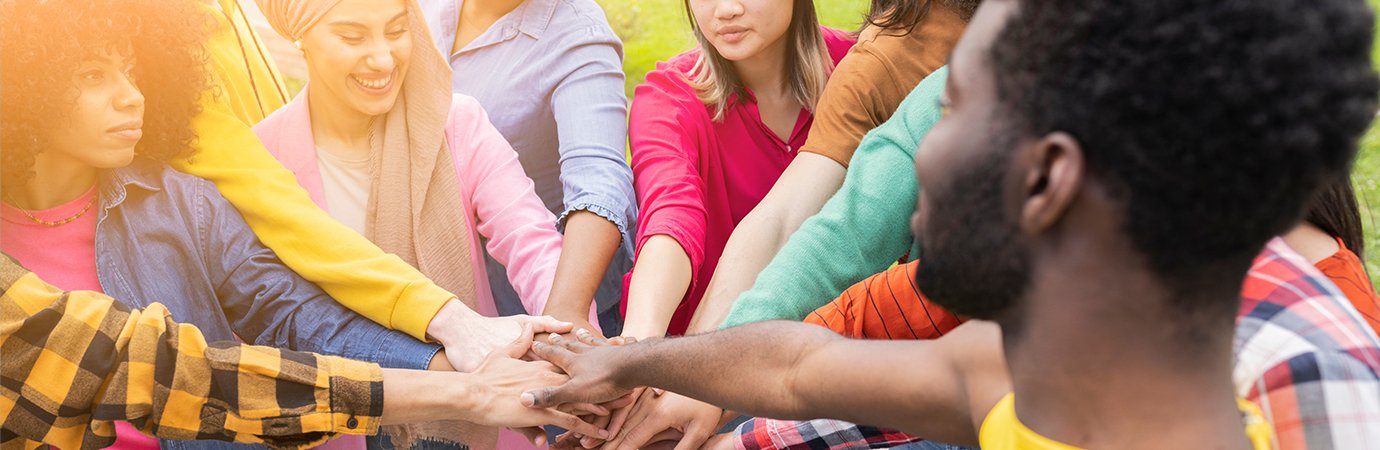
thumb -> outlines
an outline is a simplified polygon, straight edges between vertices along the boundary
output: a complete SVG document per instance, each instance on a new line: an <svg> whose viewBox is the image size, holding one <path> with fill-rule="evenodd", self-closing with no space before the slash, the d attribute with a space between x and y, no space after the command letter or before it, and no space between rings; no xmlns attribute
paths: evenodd
<svg viewBox="0 0 1380 450"><path fill-rule="evenodd" d="M524 392L520 397L521 403L525 406L533 408L552 408L567 403L581 401L569 392L562 386L540 388Z"/></svg>
<svg viewBox="0 0 1380 450"><path fill-rule="evenodd" d="M526 322L534 327L534 331L538 333L568 333L573 331L574 323L560 321L550 316L529 316Z"/></svg>
<svg viewBox="0 0 1380 450"><path fill-rule="evenodd" d="M506 347L505 352L510 358L520 358L527 353L531 347L533 340L533 326L529 323L523 323L520 333L516 340L511 343Z"/></svg>

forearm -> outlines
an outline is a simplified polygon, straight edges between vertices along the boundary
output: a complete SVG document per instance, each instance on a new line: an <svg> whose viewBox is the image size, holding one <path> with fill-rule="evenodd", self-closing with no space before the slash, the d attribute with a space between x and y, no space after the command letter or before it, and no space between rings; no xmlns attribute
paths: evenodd
<svg viewBox="0 0 1380 450"><path fill-rule="evenodd" d="M591 303L600 282L618 248L621 238L618 228L614 223L594 213L582 210L573 212L567 217L561 257L557 267L551 295L542 314L549 315L561 320L583 322L589 319Z"/></svg>
<svg viewBox="0 0 1380 450"><path fill-rule="evenodd" d="M811 352L840 337L824 329L806 324L777 321L757 324L695 336L648 340L613 350L627 353L616 363L613 374L618 385L629 388L639 386L657 387L728 409L758 416L789 418L805 418L812 408L802 390L816 389L810 386L798 387L787 381L794 378L793 374L806 369L798 366Z"/></svg>
<svg viewBox="0 0 1380 450"><path fill-rule="evenodd" d="M478 406L472 400L476 397L470 394L471 386L468 375L462 373L438 371L422 371L402 369L382 369L384 398L380 423L384 425L390 425L425 422L440 419L467 419L468 413L477 410Z"/></svg>
<svg viewBox="0 0 1380 450"><path fill-rule="evenodd" d="M671 319L691 284L692 272L689 256L676 240L666 235L651 236L644 245L635 265L629 286L627 311L623 335L638 338L660 337L665 335Z"/></svg>

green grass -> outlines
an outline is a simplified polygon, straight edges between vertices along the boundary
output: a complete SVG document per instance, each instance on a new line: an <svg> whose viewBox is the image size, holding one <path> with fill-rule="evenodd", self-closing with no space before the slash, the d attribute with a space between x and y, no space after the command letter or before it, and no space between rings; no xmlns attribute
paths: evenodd
<svg viewBox="0 0 1380 450"><path fill-rule="evenodd" d="M643 81L647 72L654 69L657 62L666 60L692 47L694 42L682 0L597 0L603 7L614 31L624 41L624 67L627 77L626 88L630 98L634 87ZM869 4L864 0L821 0L816 3L816 10L823 25L852 31L859 27Z"/></svg>
<svg viewBox="0 0 1380 450"><path fill-rule="evenodd" d="M1365 258L1366 268L1371 277L1373 284L1380 282L1380 215L1380 176L1380 121L1377 121L1362 139L1352 176L1352 181L1361 205L1362 219L1366 235ZM1373 61L1380 63L1380 32L1377 32L1376 44L1373 50ZM1372 7L1380 10L1380 0L1367 0Z"/></svg>

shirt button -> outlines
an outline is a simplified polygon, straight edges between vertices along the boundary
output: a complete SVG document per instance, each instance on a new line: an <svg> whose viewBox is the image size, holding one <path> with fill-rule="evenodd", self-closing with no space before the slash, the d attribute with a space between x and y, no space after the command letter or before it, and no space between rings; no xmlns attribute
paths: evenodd
<svg viewBox="0 0 1380 450"><path fill-rule="evenodd" d="M357 427L358 425L358 420L354 417L353 416L348 419L346 423L347 427L352 429Z"/></svg>

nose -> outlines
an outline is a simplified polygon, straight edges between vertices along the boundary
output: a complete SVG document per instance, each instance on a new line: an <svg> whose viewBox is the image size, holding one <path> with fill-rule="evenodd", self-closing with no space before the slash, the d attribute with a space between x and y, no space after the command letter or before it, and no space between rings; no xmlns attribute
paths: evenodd
<svg viewBox="0 0 1380 450"><path fill-rule="evenodd" d="M366 66L369 70L381 72L391 72L394 68L396 64L396 59L393 53L393 48L389 43L376 41L370 49L365 61Z"/></svg>
<svg viewBox="0 0 1380 450"><path fill-rule="evenodd" d="M115 100L115 107L119 110L125 110L143 107L145 99L140 90L132 78L128 76L122 77L116 92Z"/></svg>
<svg viewBox="0 0 1380 450"><path fill-rule="evenodd" d="M719 20L730 20L744 14L744 7L740 0L722 0L716 5L715 12L715 18Z"/></svg>

